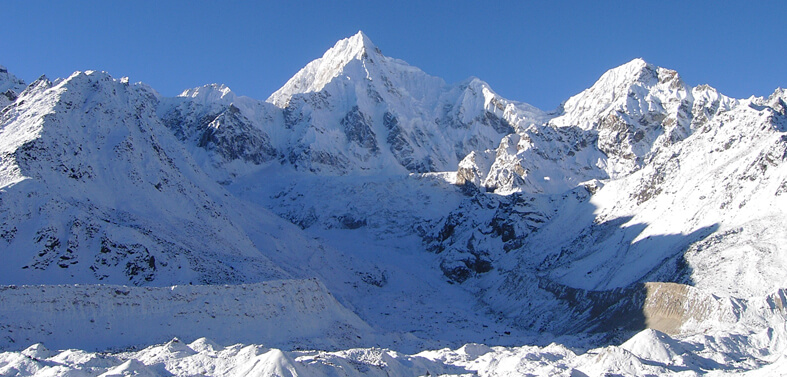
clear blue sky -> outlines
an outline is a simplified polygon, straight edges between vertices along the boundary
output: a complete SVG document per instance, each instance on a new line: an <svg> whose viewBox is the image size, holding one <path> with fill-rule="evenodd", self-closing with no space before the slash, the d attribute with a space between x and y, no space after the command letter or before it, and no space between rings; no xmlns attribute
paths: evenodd
<svg viewBox="0 0 787 377"><path fill-rule="evenodd" d="M132 81L144 81L168 97L188 88L215 82L227 84L237 93L264 100L309 61L319 57L338 40L363 30L386 55L398 58L453 83L474 75L488 82L500 95L550 110L566 99L591 85L605 71L639 56L658 66L676 69L691 86L706 83L733 97L763 96L787 84L784 67L787 60L787 1L354 1L11 1L0 2L4 14L0 44L0 63L28 83L43 73L51 78L64 77L76 70L104 70L116 77L129 76Z"/></svg>

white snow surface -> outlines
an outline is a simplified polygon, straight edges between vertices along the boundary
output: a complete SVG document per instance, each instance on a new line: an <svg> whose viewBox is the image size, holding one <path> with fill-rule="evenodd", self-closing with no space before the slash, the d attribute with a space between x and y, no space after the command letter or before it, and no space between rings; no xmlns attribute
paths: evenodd
<svg viewBox="0 0 787 377"><path fill-rule="evenodd" d="M637 59L612 70L551 113L501 97L477 77L452 85L383 53L360 31L306 66L266 101L239 96L222 84L205 85L166 99L145 85L91 70L53 81L44 76L27 86L0 66L0 285L0 349L0 375L483 375L780 375L785 364L785 310L787 279L787 234L782 223L787 214L787 93L780 88L767 98L731 99L707 85L688 87L676 72Z"/></svg>
<svg viewBox="0 0 787 377"><path fill-rule="evenodd" d="M454 349L446 348L406 354L383 348L357 348L339 351L323 351L305 350L286 351L259 344L235 344L223 346L207 338L200 338L188 343L178 338L142 349L120 352L90 352L75 350L50 351L40 343L21 351L0 353L0 375L19 376L124 376L128 375L151 376L424 376L432 375L451 376L622 376L664 375L687 376L711 375L715 376L750 375L784 376L784 330L777 335L772 332L748 334L708 334L697 337L677 338L649 329L637 334L621 345L576 351L555 343L543 346L494 347L473 343ZM782 350L773 354L754 348L760 346L772 346L777 342Z"/></svg>

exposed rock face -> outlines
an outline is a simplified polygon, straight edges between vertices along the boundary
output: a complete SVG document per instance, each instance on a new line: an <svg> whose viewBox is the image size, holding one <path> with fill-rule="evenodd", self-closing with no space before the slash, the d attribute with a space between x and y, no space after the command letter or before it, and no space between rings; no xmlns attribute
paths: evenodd
<svg viewBox="0 0 787 377"><path fill-rule="evenodd" d="M164 124L194 153L200 149L205 150L209 157L206 161L198 157L201 167L221 182L225 182L244 171L235 169L238 163L255 166L281 160L284 156L275 146L269 131L274 124L280 124L282 116L275 107L249 98L237 96L224 86L214 84L185 91L178 97L161 99L158 104L158 112Z"/></svg>
<svg viewBox="0 0 787 377"><path fill-rule="evenodd" d="M475 190L473 186L468 184L465 188L466 192L470 197L438 223L432 225L432 232L425 235L424 240L429 251L440 254L441 260L440 268L447 277L460 284L469 278L489 272L495 267L492 261L499 260L503 254L521 248L528 236L549 220L550 212L546 206L534 197L520 194L514 194L507 196L490 196Z"/></svg>
<svg viewBox="0 0 787 377"><path fill-rule="evenodd" d="M376 139L376 136L372 130L370 125L371 121L366 115L360 112L357 106L356 106L341 119L340 123L343 127L347 139L362 148L368 149L372 153L377 153L379 150Z"/></svg>
<svg viewBox="0 0 787 377"><path fill-rule="evenodd" d="M376 136L371 127L371 119L360 111L356 105L341 119L340 123L343 128L344 133L348 140L351 144L349 148L351 154L363 161L368 160L370 157L378 155L380 150L378 145Z"/></svg>
<svg viewBox="0 0 787 377"><path fill-rule="evenodd" d="M218 115L208 123L201 135L197 145L210 151L214 151L219 155L230 161L239 160L259 164L272 160L277 156L276 150L272 147L269 136L261 130L253 126L250 121L241 114L237 107L230 105L228 109Z"/></svg>
<svg viewBox="0 0 787 377"><path fill-rule="evenodd" d="M696 323L715 320L720 320L720 304L709 295L704 295L698 290L687 285L671 283L656 283L650 282L645 284L647 291L643 311L648 327L665 333L674 335L679 333L683 325L692 321Z"/></svg>

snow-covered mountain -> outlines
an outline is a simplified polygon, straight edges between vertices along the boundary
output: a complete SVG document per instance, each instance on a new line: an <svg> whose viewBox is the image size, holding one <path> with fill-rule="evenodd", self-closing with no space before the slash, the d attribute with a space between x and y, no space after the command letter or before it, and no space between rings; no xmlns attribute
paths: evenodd
<svg viewBox="0 0 787 377"><path fill-rule="evenodd" d="M254 281L287 276L279 268L258 252L252 240L233 222L234 210L225 192L196 166L180 144L161 124L156 114L157 95L141 85L129 85L125 80L115 80L104 72L76 72L68 78L54 82L42 78L31 84L2 114L3 195L2 199L3 271L0 275L3 283L100 283L130 284L219 283Z"/></svg>
<svg viewBox="0 0 787 377"><path fill-rule="evenodd" d="M472 78L456 85L447 85L442 79L431 76L403 61L387 57L360 31L354 36L340 41L320 58L308 64L264 103L236 96L224 86L213 85L187 90L176 99L166 101L162 111L166 122L179 137L216 152L226 160L239 160L257 165L273 160L280 160L301 170L333 175L356 174L395 174L455 170L460 159L474 150L484 150L496 146L502 137L520 128L547 118L545 113L529 105L503 99L481 80Z"/></svg>
<svg viewBox="0 0 787 377"><path fill-rule="evenodd" d="M778 90L768 98L729 99L708 86L688 88L674 71L652 66L638 59L604 74L594 86L566 101L559 116L506 137L496 150L471 154L460 163L458 179L523 204L490 218L479 201L474 210L460 209L447 218L440 233L434 233L438 249L453 253L445 259L468 264L468 253L489 263L483 299L493 308L537 328L558 332L571 331L578 318L589 328L596 319L619 317L634 303L626 303L644 282L662 281L689 284L718 295L746 297L771 293L787 285L786 254L777 247L787 242L781 224L787 209L779 196L787 171L783 164L785 121L783 90ZM559 297L565 310L557 310L545 297Z"/></svg>
<svg viewBox="0 0 787 377"><path fill-rule="evenodd" d="M350 365L361 374L464 373L661 373L715 369L733 373L779 363L786 340L787 235L781 223L787 214L787 187L787 93L780 89L767 98L732 99L706 85L690 88L676 72L637 59L604 73L595 84L549 113L499 96L479 78L448 84L382 52L360 31L310 63L265 101L239 96L222 84L203 85L168 99L146 85L88 70L52 82L43 76L28 86L0 66L0 256L4 301L51 311L50 292L75 306L37 321L0 309L0 346L18 351L38 341L99 351L103 343L72 335L80 326L93 329L107 348L161 344L174 336L190 340L206 336L225 342L266 343L287 349L242 353L239 348L167 343L183 352L157 359L148 352L114 356L89 373L204 373L178 363L195 363L216 373L262 370L292 374L327 373L337 365ZM67 362L54 353L23 361L27 351L0 355L0 366L41 374L49 367L88 368L83 362ZM257 308L224 299L220 319L214 307L224 283L226 292L264 302L290 317L274 325L248 317ZM118 338L138 304L181 319L146 327L139 337ZM132 289L103 286L73 289L52 284L107 284L145 286L128 298L112 292ZM317 322L307 329L297 327L311 316L336 320L338 331ZM105 297L125 308L120 312L79 296ZM330 348L338 353L296 353L296 345ZM203 284L184 296L169 293L176 284ZM199 331L198 323L224 323L225 332ZM378 350L338 351L350 347L388 347L414 355ZM289 288L284 294L260 283L279 279ZM467 346L415 354L427 348L457 347L472 342L507 347ZM572 346L519 348L524 344L546 345L555 339ZM234 361L219 365L203 360L220 354ZM610 345L650 327L619 347ZM50 284L38 287L10 288L12 284ZM109 324L84 323L99 316Z"/></svg>
<svg viewBox="0 0 787 377"><path fill-rule="evenodd" d="M642 168L660 151L685 139L699 126L708 122L717 114L728 110L737 105L737 101L724 96L707 86L689 88L675 71L653 66L640 59L636 59L606 73L590 88L571 98L561 105L560 112L546 124L535 125L509 136L492 152L479 151L463 160L459 170L465 180L502 193L521 191L536 193L561 193L592 179L616 179L624 177Z"/></svg>

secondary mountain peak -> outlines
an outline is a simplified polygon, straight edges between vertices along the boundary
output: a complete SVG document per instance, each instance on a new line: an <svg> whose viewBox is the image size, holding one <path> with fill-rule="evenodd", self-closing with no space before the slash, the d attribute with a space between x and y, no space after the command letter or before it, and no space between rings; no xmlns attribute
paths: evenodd
<svg viewBox="0 0 787 377"><path fill-rule="evenodd" d="M649 97L666 95L670 98L675 92L689 90L680 78L676 71L658 67L638 58L606 72L588 89L570 98L563 106L566 120L570 120L568 125L574 125L584 128L592 128L599 117L620 106L627 106L632 99L636 103L646 101Z"/></svg>
<svg viewBox="0 0 787 377"><path fill-rule="evenodd" d="M0 65L0 109L13 102L25 87L25 84L23 80L19 79L8 71L4 66Z"/></svg>
<svg viewBox="0 0 787 377"><path fill-rule="evenodd" d="M676 71L656 66L638 58L606 72L591 87L567 100L563 105L563 115L554 119L553 124L559 126L575 126L585 130L601 127L604 119L611 114L625 113L636 119L654 113L673 113L678 110L675 105L680 105L681 101L690 95L691 89L682 80Z"/></svg>

